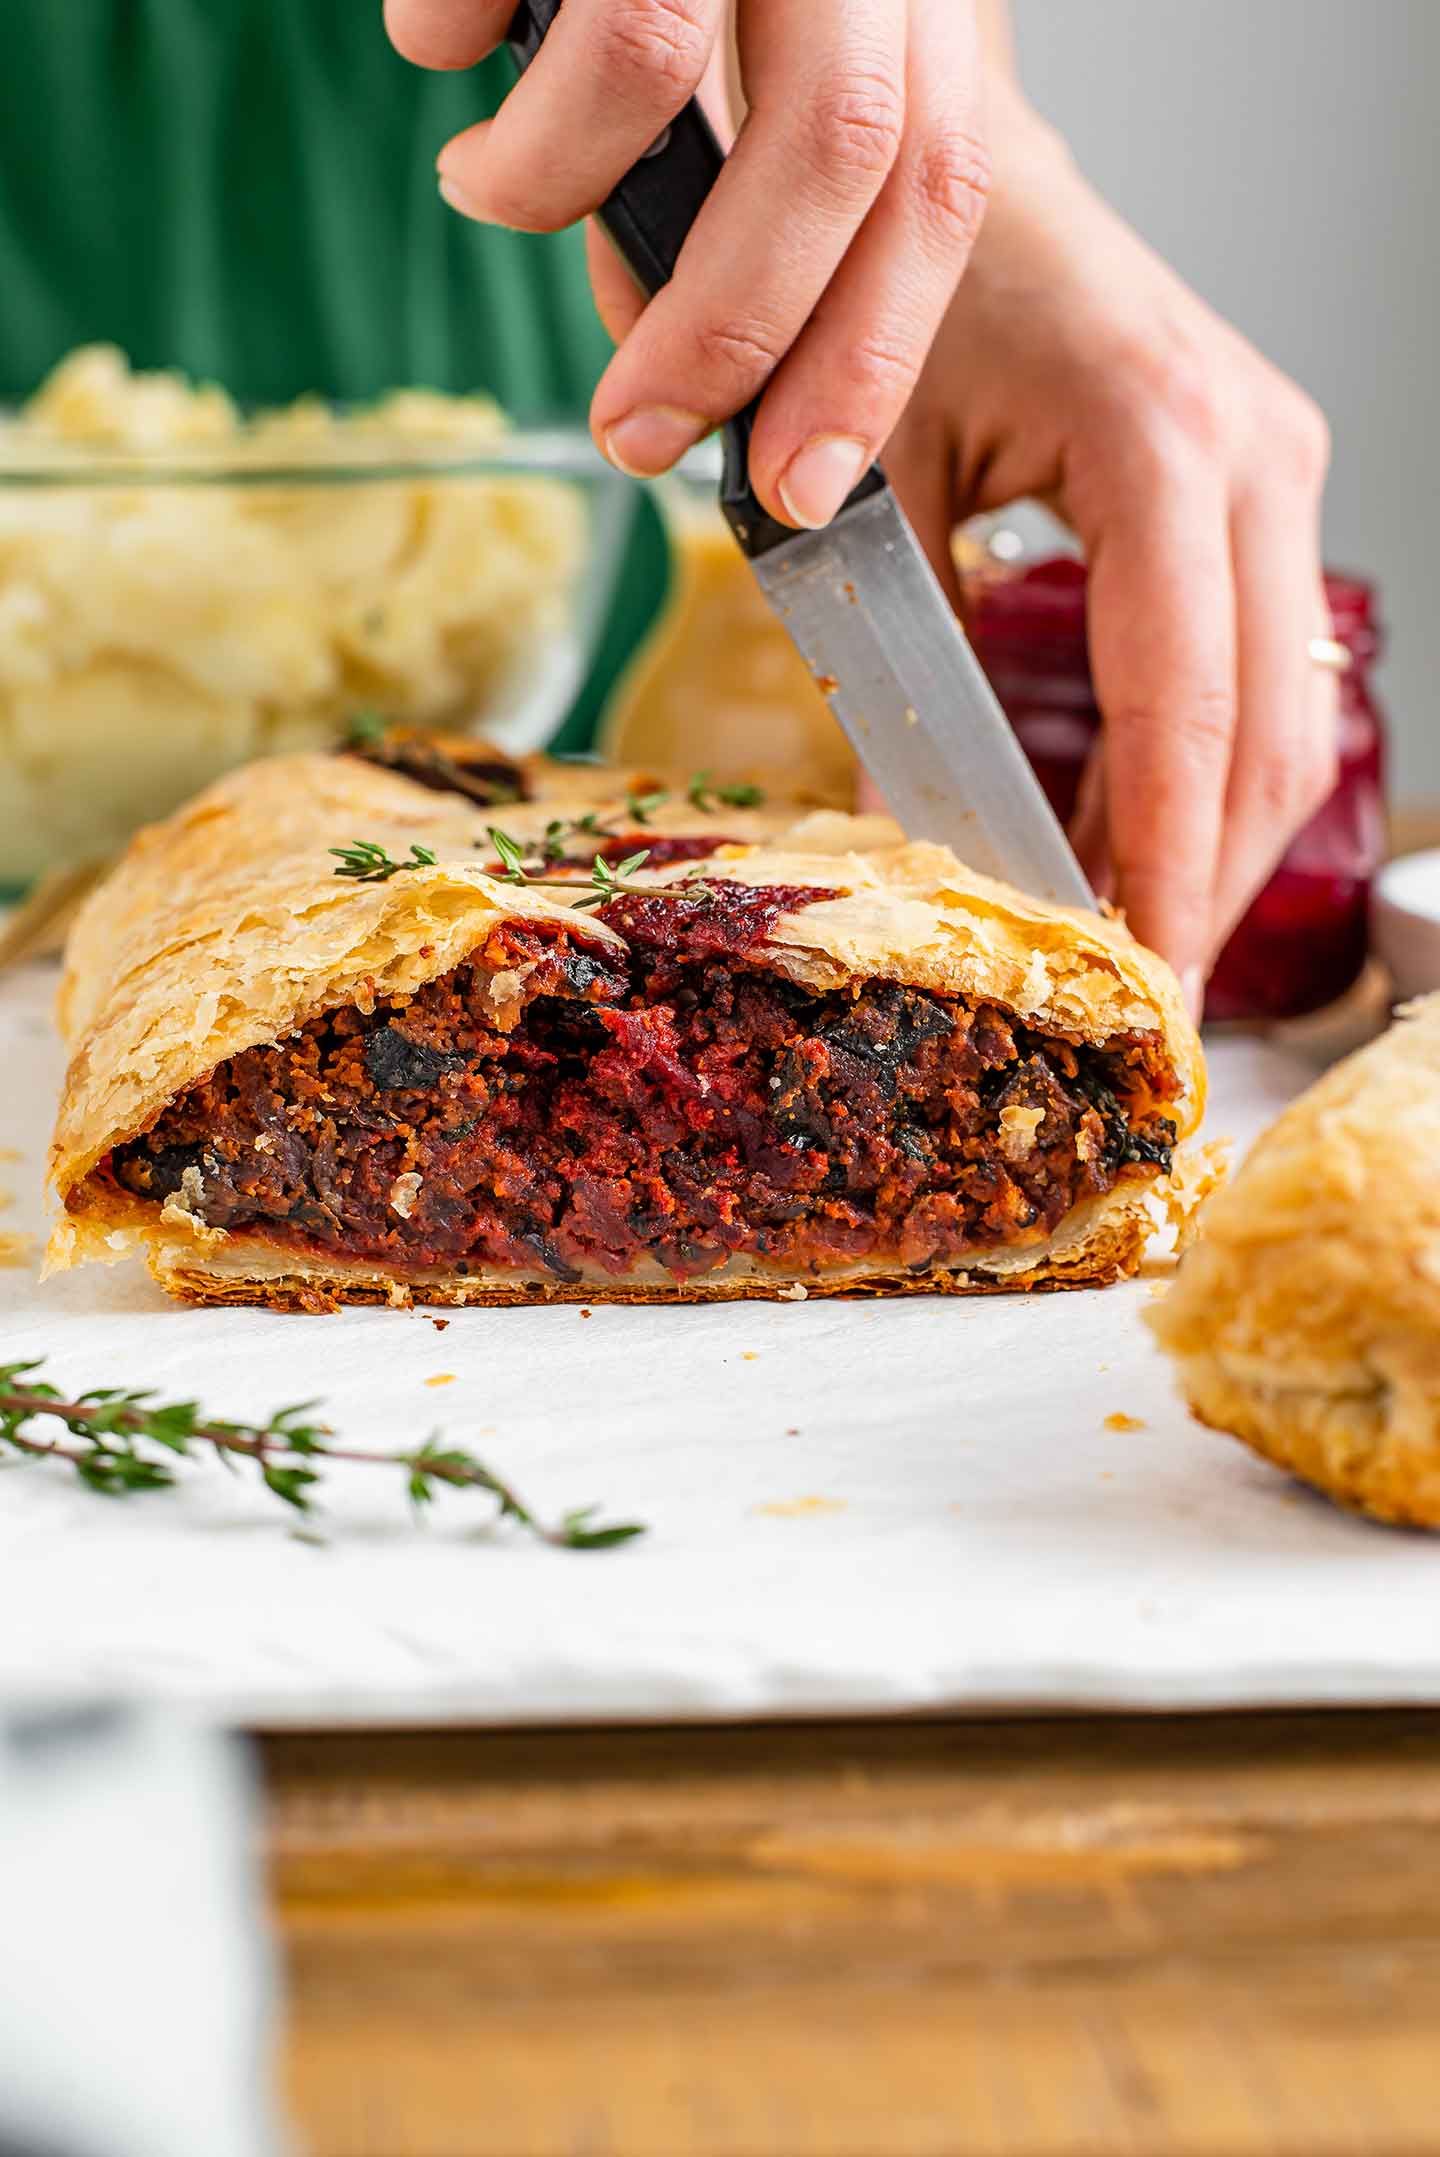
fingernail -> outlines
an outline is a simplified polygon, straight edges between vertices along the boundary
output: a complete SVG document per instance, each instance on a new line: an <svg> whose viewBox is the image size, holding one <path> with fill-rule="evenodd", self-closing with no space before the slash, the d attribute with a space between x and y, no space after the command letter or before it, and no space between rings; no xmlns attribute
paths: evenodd
<svg viewBox="0 0 1440 2157"><path fill-rule="evenodd" d="M668 405L638 408L605 429L604 442L607 457L621 470L634 478L654 478L669 470L685 453L696 445L710 429L710 422L701 416Z"/></svg>
<svg viewBox="0 0 1440 2157"><path fill-rule="evenodd" d="M1180 980L1182 995L1193 1019L1198 1023L1203 1009L1205 982L1203 970L1198 966L1193 966L1181 971Z"/></svg>
<svg viewBox="0 0 1440 2157"><path fill-rule="evenodd" d="M845 437L823 437L810 442L793 458L777 488L785 513L802 529L820 529L831 521L859 480L871 458L864 443Z"/></svg>
<svg viewBox="0 0 1440 2157"><path fill-rule="evenodd" d="M477 219L482 215L479 210L452 179L443 174L438 177L438 191L445 203L460 214Z"/></svg>

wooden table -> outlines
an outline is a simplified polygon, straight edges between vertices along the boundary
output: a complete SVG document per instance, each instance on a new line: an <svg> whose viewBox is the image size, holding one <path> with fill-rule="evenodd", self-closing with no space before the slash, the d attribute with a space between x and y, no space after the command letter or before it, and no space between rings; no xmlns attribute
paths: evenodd
<svg viewBox="0 0 1440 2157"><path fill-rule="evenodd" d="M266 1747L274 1892L291 1986L287 2076L292 2106L313 2157L1075 2157L1414 2156L1440 2150L1440 1715L1388 1713L270 1740Z"/></svg>

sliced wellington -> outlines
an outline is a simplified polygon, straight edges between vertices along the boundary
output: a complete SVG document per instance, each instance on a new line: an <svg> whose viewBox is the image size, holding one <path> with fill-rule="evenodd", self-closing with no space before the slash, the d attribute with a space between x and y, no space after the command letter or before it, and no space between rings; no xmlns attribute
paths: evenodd
<svg viewBox="0 0 1440 2157"><path fill-rule="evenodd" d="M185 1299L319 1309L347 1301L643 1300L976 1290L1106 1282L1135 1269L1172 1182L1173 1157L1204 1107L1201 1051L1169 972L1113 921L1043 906L971 874L940 847L884 843L884 824L769 810L763 844L730 829L727 807L612 801L517 806L497 840L487 811L351 760L296 757L237 773L139 840L75 925L60 1006L73 1052L51 1160L63 1212L51 1243L52 1266L143 1250L163 1286ZM377 881L337 874L332 847L380 848Z"/></svg>

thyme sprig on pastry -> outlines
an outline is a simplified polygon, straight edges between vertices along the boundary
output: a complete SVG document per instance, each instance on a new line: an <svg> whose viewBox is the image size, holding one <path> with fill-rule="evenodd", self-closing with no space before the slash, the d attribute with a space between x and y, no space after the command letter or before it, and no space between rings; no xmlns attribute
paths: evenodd
<svg viewBox="0 0 1440 2157"><path fill-rule="evenodd" d="M613 864L598 852L589 866L589 889L578 886L577 878L548 876L543 870L555 862L541 851L538 868L529 864L525 843L492 825L487 832L501 865L499 873L501 880L528 888L553 888L573 893L581 887L583 895L574 901L577 912L600 909L625 892L638 893L650 898L697 901L714 897L716 888L693 871L673 886L658 886L632 881L637 871L650 859L649 848L638 851Z"/></svg>
<svg viewBox="0 0 1440 2157"><path fill-rule="evenodd" d="M632 821L642 826L648 824L653 813L664 805L670 798L669 789L659 788L642 793L628 792L625 798L626 811Z"/></svg>
<svg viewBox="0 0 1440 2157"><path fill-rule="evenodd" d="M0 1454L8 1448L26 1459L62 1461L95 1493L118 1497L172 1487L176 1480L170 1456L193 1458L205 1449L231 1469L246 1461L254 1463L267 1490L299 1513L311 1512L323 1460L401 1469L412 1506L422 1510L441 1488L477 1490L496 1501L498 1520L509 1520L551 1547L588 1551L618 1547L646 1532L642 1524L600 1522L596 1506L571 1509L553 1526L536 1517L510 1484L468 1452L444 1445L437 1433L416 1448L374 1453L336 1445L329 1426L311 1419L318 1402L305 1402L278 1411L264 1423L249 1424L209 1418L196 1401L158 1402L152 1389L92 1388L70 1397L32 1375L43 1366L38 1360L0 1366ZM58 1423L66 1434L43 1435L45 1423Z"/></svg>
<svg viewBox="0 0 1440 2157"><path fill-rule="evenodd" d="M749 783L715 784L707 770L694 774L687 787L686 798L690 805L703 814L713 813L717 805L740 809L759 807L765 799L764 789Z"/></svg>
<svg viewBox="0 0 1440 2157"><path fill-rule="evenodd" d="M536 851L497 827L488 827L488 836L501 865L496 873L501 880L527 888L544 888L583 893L574 901L577 912L600 909L625 892L692 902L713 898L716 888L693 870L673 886L642 885L631 880L649 858L649 849L642 849L613 864L599 852L588 865L589 887L581 885L577 876L550 876L543 872L570 858L552 850L552 835L559 828L552 823ZM381 883L400 873L436 865L437 856L426 847L412 842L410 859L395 860L381 842L358 840L327 851L339 861L333 874L362 884Z"/></svg>
<svg viewBox="0 0 1440 2157"><path fill-rule="evenodd" d="M329 848L329 853L338 858L340 864L332 873L362 883L384 882L402 871L434 866L437 858L433 850L412 842L410 859L394 860L383 845L373 841L353 841L349 846Z"/></svg>
<svg viewBox="0 0 1440 2157"><path fill-rule="evenodd" d="M541 861L546 865L555 865L568 859L571 840L590 838L603 840L618 837L630 825L647 826L654 812L669 799L668 790L661 789L642 794L629 793L625 798L626 822L609 822L602 820L596 809L576 818L555 818L547 824L537 849Z"/></svg>
<svg viewBox="0 0 1440 2157"><path fill-rule="evenodd" d="M717 784L707 770L692 775L685 788L684 800L701 814L712 815L721 807L748 809L762 806L766 799L765 790L753 783ZM630 822L646 825L654 813L673 798L670 789L662 787L639 793L630 790L625 797L625 810ZM612 835L616 828L599 822L595 811L562 827L568 831L580 834Z"/></svg>
<svg viewBox="0 0 1440 2157"><path fill-rule="evenodd" d="M548 823L537 848L542 861L548 865L566 860L572 839L616 839L632 826L648 827L654 814L673 798L669 789L659 788L640 793L628 792L624 799L625 818L605 821L595 809L574 819L555 818ZM747 809L761 805L766 797L762 789L756 785L712 786L707 773L698 773L690 780L684 799L702 814L713 814L720 805Z"/></svg>

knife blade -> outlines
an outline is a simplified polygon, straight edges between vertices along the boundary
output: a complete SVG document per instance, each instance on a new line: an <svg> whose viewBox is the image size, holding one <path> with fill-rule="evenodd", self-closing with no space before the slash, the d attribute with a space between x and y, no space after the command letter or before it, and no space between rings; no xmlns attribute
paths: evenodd
<svg viewBox="0 0 1440 2157"><path fill-rule="evenodd" d="M725 426L721 505L763 591L908 836L945 842L966 864L1059 904L1094 907L1089 884L908 521L878 466L866 473L836 518L823 531L798 533L767 514L749 484L749 450L758 400ZM645 290L653 295L673 276L682 247L723 165L723 153L698 104L691 100L597 211L598 219ZM507 37L521 70L536 59L563 0L522 0Z"/></svg>
<svg viewBox="0 0 1440 2157"><path fill-rule="evenodd" d="M1096 902L1085 875L898 501L887 484L846 508L820 532L791 535L751 561L755 575L858 754L908 836L944 842L969 866L1056 904L1093 908Z"/></svg>

